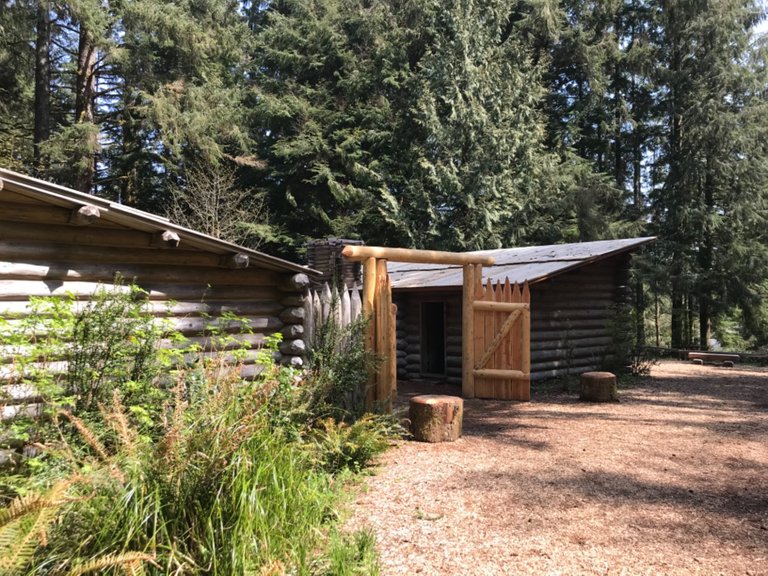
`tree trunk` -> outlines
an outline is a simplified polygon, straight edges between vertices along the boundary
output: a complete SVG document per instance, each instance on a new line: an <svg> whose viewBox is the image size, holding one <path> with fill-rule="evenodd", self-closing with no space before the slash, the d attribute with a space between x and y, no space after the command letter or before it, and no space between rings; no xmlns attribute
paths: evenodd
<svg viewBox="0 0 768 576"><path fill-rule="evenodd" d="M95 71L97 55L97 50L92 33L85 25L81 23L78 51L78 62L76 80L75 122L81 124L94 124ZM95 176L95 154L98 144L98 136L96 131L89 126L85 132L85 140L80 144L81 148L76 153L80 156L74 159L76 170L74 185L76 189L85 192L92 192Z"/></svg>
<svg viewBox="0 0 768 576"><path fill-rule="evenodd" d="M580 399L585 401L602 402L618 401L617 381L615 374L608 372L586 372L580 375L580 382L581 388Z"/></svg>
<svg viewBox="0 0 768 576"><path fill-rule="evenodd" d="M411 398L409 414L412 425L412 432L415 439L433 443L437 442L454 441L461 437L463 416L463 400L458 397L443 395L422 395Z"/></svg>
<svg viewBox="0 0 768 576"><path fill-rule="evenodd" d="M635 308L636 316L635 320L636 324L636 347L638 348L644 346L646 337L645 332L644 316L646 306L644 288L642 280L639 278L635 278Z"/></svg>
<svg viewBox="0 0 768 576"><path fill-rule="evenodd" d="M684 348L683 340L684 318L683 294L681 289L673 279L673 285L671 297L671 347L678 349Z"/></svg>
<svg viewBox="0 0 768 576"><path fill-rule="evenodd" d="M50 138L50 47L51 35L50 4L49 0L39 0L37 8L37 31L35 51L35 76L33 141L34 149L34 164L35 174L39 177L44 175L47 169L48 162L40 146Z"/></svg>

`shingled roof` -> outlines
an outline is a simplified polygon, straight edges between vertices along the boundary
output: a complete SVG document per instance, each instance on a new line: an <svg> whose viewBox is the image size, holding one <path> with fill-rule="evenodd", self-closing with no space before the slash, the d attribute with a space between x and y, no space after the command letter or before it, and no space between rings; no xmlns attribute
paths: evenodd
<svg viewBox="0 0 768 576"><path fill-rule="evenodd" d="M589 242L517 248L506 248L474 252L480 254L493 256L495 262L493 266L483 267L483 279L502 282L508 277L511 283L527 283L532 284L543 281L563 273L609 257L634 250L645 244L655 241L655 237L642 237L644 238L608 240ZM457 266L403 263L392 262L388 264L393 289L427 289L460 287L463 283L462 267Z"/></svg>

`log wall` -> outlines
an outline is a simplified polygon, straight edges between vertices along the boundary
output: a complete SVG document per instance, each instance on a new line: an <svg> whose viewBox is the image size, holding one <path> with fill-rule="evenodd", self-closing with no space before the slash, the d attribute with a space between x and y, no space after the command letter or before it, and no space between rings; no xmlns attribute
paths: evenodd
<svg viewBox="0 0 768 576"><path fill-rule="evenodd" d="M305 362L304 325L304 299L309 280L304 274L260 268L258 264L239 269L230 256L199 250L185 249L183 241L175 248L173 238L164 238L156 231L136 230L99 218L89 222L74 221L71 209L46 204L7 190L0 191L0 317L20 318L29 313L28 296L56 296L71 293L84 302L101 286L112 283L117 273L147 291L149 309L159 318L165 318L191 342L198 343L210 352L214 345L207 330L213 324L225 332L236 333L241 331L240 322L223 320L222 315L231 314L246 319L252 333L241 337L248 349L242 371L243 377L253 377L261 368L253 363L265 336L279 332L284 336L278 360L297 367ZM9 364L13 360L0 353L0 364Z"/></svg>
<svg viewBox="0 0 768 576"><path fill-rule="evenodd" d="M531 380L539 380L598 369L613 359L616 324L614 317L617 305L625 301L629 266L629 254L624 254L586 266L531 287Z"/></svg>
<svg viewBox="0 0 768 576"><path fill-rule="evenodd" d="M613 315L617 305L625 300L629 266L629 254L624 254L589 265L531 286L531 380L539 380L597 369L613 359L614 325ZM460 384L462 363L461 287L449 291L431 292L395 291L394 299L398 306L397 339L398 379L419 379L424 377L421 371L421 303L427 301L444 301L446 308L446 382Z"/></svg>

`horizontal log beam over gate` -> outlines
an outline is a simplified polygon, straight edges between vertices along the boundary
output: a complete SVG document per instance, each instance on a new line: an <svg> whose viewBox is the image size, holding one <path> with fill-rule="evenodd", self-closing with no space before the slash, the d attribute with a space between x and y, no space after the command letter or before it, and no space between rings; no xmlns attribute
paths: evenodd
<svg viewBox="0 0 768 576"><path fill-rule="evenodd" d="M431 264L438 264L459 265L472 264L493 265L494 257L468 253L458 253L437 251L382 247L362 246L346 246L342 251L343 255L352 261L363 261L369 258L384 259L395 262Z"/></svg>

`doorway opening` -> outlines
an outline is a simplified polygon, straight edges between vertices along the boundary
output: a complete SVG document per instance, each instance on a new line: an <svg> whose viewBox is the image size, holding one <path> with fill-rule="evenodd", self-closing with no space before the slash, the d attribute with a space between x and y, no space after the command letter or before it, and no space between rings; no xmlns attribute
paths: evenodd
<svg viewBox="0 0 768 576"><path fill-rule="evenodd" d="M421 307L421 371L424 376L446 377L446 342L445 319L445 302L422 302Z"/></svg>

